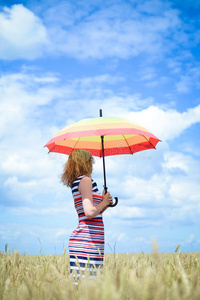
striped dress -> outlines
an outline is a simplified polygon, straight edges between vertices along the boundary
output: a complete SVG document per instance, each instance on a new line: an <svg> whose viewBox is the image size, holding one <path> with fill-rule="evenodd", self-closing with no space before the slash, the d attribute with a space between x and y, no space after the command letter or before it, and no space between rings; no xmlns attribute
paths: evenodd
<svg viewBox="0 0 200 300"><path fill-rule="evenodd" d="M95 218L89 219L85 216L82 203L82 198L80 193L78 189L78 186L81 180L85 175L79 177L73 182L72 189L72 196L73 194L75 208L77 212L79 221L78 227L74 230L70 237L69 242L70 266L70 272L73 276L75 285L80 277L84 278L86 267L91 279L95 277L97 269L101 269L103 265L104 249L104 226L101 212ZM102 196L98 189L96 182L92 178L92 186L93 204L98 205L102 200Z"/></svg>

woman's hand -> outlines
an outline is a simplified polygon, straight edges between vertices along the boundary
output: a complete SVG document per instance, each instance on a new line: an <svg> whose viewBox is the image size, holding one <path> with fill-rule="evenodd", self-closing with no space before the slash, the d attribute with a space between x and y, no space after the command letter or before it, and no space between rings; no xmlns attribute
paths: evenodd
<svg viewBox="0 0 200 300"><path fill-rule="evenodd" d="M110 193L108 191L105 195L105 189L102 194L102 202L105 203L105 206L109 206L108 205L113 203L113 199Z"/></svg>

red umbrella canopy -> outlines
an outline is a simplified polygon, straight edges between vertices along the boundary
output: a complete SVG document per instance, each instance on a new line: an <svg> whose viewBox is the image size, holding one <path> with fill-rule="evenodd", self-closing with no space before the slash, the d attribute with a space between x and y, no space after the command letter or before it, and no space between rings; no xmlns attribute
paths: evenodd
<svg viewBox="0 0 200 300"><path fill-rule="evenodd" d="M83 149L88 151L95 156L102 157L102 142L101 137L104 137L104 156L124 154L132 154L144 150L155 148L157 144L160 140L145 128L135 123L130 122L122 118L114 117L97 117L99 118L84 119L71 125L67 126L60 131L45 145L49 150L49 152L54 152L67 154L69 155L74 149Z"/></svg>

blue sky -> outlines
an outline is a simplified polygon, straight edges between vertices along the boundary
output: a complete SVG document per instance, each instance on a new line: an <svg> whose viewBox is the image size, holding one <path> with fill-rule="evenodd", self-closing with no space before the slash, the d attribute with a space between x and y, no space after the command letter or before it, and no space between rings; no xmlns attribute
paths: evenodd
<svg viewBox="0 0 200 300"><path fill-rule="evenodd" d="M122 117L146 127L163 141L157 145L157 151L149 150L130 156L106 157L107 177L107 184L112 195L120 197L118 207L107 210L104 215L106 252L112 252L115 247L115 252L152 252L152 240L157 239L159 251L172 253L180 242L182 251L200 251L200 173L200 143L199 139L200 119L200 1L190 1L132 0L128 1L79 1L4 1L0 1L0 197L0 250L4 251L5 242L11 250L18 250L22 253L38 254L41 247L43 254L58 254L63 252L63 248L68 246L68 238L77 224L77 218L70 190L60 183L60 178L67 155L48 153L48 149L43 147L57 132L67 125L85 118L97 117L102 107L104 116ZM96 157L93 176L101 191L103 187L102 160Z"/></svg>

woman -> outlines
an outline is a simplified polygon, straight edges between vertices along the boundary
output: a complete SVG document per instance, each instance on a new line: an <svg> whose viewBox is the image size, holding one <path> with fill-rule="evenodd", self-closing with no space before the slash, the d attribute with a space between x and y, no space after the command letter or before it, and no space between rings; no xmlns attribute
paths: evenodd
<svg viewBox="0 0 200 300"><path fill-rule="evenodd" d="M83 278L86 264L90 271L90 278L94 277L97 269L103 265L104 249L104 226L102 218L102 214L107 208L109 204L112 204L112 196L108 193L103 192L103 194L99 193L96 182L91 178L92 170L92 165L94 162L92 155L87 151L79 149L72 152L69 156L68 160L65 165L64 171L61 180L64 184L71 188L74 200L74 204L78 215L79 221L78 227L73 232L70 237L69 242L70 264L70 273L73 273L74 278L78 279L81 275L80 270ZM75 283L77 284L77 279Z"/></svg>

